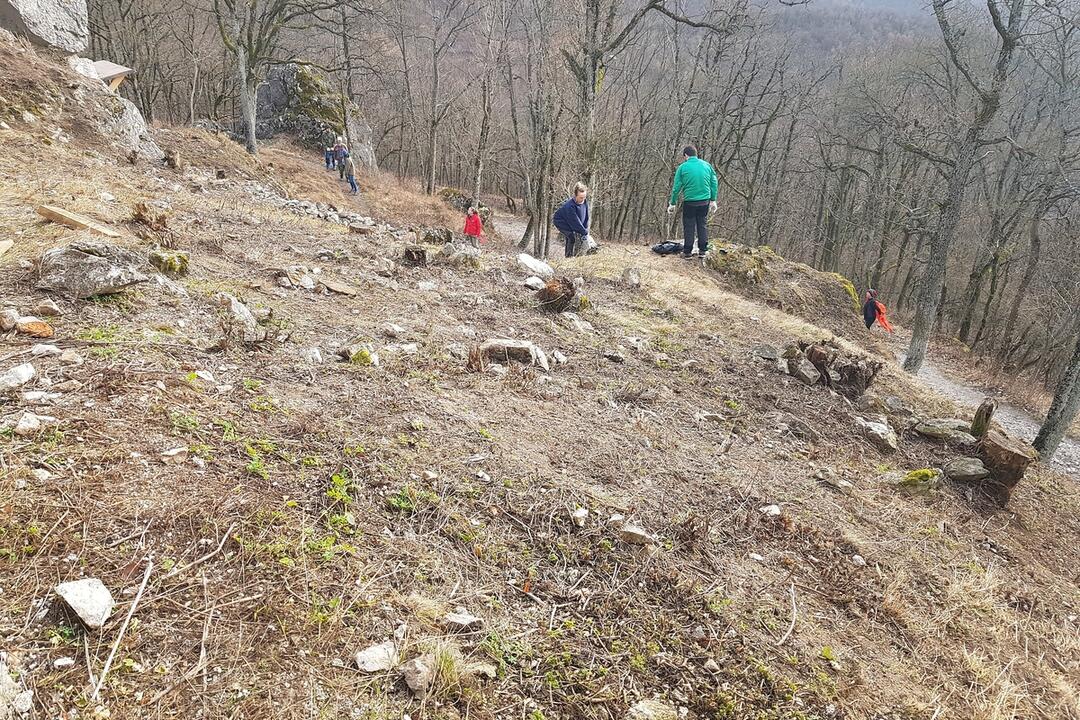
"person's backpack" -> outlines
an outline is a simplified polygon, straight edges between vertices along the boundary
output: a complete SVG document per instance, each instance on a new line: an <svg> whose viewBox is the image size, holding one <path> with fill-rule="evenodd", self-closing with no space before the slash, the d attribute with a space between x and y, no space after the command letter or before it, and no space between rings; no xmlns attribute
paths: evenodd
<svg viewBox="0 0 1080 720"><path fill-rule="evenodd" d="M681 253L683 248L683 243L671 241L667 241L656 244L651 248L653 252L662 255L667 255Z"/></svg>

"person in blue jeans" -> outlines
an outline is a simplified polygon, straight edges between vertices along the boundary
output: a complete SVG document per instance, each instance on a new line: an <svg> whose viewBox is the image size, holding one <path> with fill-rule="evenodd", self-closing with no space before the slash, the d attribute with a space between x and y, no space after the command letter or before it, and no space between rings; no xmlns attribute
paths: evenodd
<svg viewBox="0 0 1080 720"><path fill-rule="evenodd" d="M717 210L718 181L715 171L711 165L697 157L697 149L689 144L683 151L684 159L675 173L673 188L667 211L669 215L674 213L680 192L683 198L683 214L684 244L682 257L689 259L692 255L696 237L699 255L705 255L708 245L708 231L707 222L709 214Z"/></svg>
<svg viewBox="0 0 1080 720"><path fill-rule="evenodd" d="M334 160L333 147L326 147L324 150L324 158L325 166L326 170L332 170L333 168Z"/></svg>
<svg viewBox="0 0 1080 720"><path fill-rule="evenodd" d="M347 152L344 154L343 167L344 174L351 188L352 195L358 194L358 186L355 179L356 167L350 153Z"/></svg>
<svg viewBox="0 0 1080 720"><path fill-rule="evenodd" d="M565 245L565 257L574 257L579 245L583 248L591 245L589 228L590 214L587 198L588 188L579 181L574 187L572 196L565 201L555 212L553 218L554 225L564 237Z"/></svg>

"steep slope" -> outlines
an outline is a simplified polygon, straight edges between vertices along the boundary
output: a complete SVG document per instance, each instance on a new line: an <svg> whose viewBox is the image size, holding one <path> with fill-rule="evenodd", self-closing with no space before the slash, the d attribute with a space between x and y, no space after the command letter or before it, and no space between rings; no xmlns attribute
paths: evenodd
<svg viewBox="0 0 1080 720"><path fill-rule="evenodd" d="M1030 472L1006 511L996 511L952 484L914 496L898 491L893 471L939 466L955 454L943 444L905 435L898 452L884 456L855 428L848 399L780 373L761 345L831 337L829 331L726 290L716 275L624 247L558 264L558 275L583 278L588 305L576 315L543 313L513 256L488 247L477 262L401 266L411 224L437 223L439 208L382 177L361 182L374 191L351 208L380 216L361 233L294 209L282 194L311 192L303 199L332 201L336 179L284 147L253 162L224 139L194 131L163 131L158 141L189 164L177 170L109 155L94 135L43 145L53 126L41 121L0 130L0 236L16 242L0 260L3 303L26 312L50 298L60 306L53 339L37 341L13 332L0 336L0 371L31 361L38 377L2 397L0 422L31 412L57 419L37 432L0 436L0 555L4 659L42 717L620 718L650 699L692 718L1077 718L1078 494L1074 483L1041 468ZM34 215L43 201L88 214L122 233L115 243L144 254L154 245L190 252L190 270L173 285L146 282L122 293L81 300L37 289L41 253L85 236ZM51 591L57 581L99 577L118 602L103 630L84 630ZM400 664L423 659L433 672L425 699L414 698L397 668L361 673L353 654L394 638ZM470 351L495 336L530 340L552 359L550 371L513 362L486 369ZM927 414L945 408L890 365L875 382ZM244 342L242 323L218 302L220 292L236 296L251 309L266 340ZM165 216L163 228L130 221L138 202ZM118 650L98 699L91 694L115 642ZM120 633L149 564L154 563L132 622ZM641 288L626 288L618 278L628 266L641 269ZM34 343L52 343L67 356L35 355ZM351 363L333 356L352 342ZM460 607L480 620L446 616Z"/></svg>

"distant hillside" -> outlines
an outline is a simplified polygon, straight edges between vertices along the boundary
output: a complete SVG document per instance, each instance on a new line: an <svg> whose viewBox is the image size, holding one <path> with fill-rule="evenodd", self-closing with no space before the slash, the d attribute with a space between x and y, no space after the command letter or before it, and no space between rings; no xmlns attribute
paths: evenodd
<svg viewBox="0 0 1080 720"><path fill-rule="evenodd" d="M917 38L936 32L932 13L926 4L918 0L816 0L809 4L801 6L776 5L768 13L774 18L774 28L782 34L810 60L835 52L881 44L893 38L902 37Z"/></svg>

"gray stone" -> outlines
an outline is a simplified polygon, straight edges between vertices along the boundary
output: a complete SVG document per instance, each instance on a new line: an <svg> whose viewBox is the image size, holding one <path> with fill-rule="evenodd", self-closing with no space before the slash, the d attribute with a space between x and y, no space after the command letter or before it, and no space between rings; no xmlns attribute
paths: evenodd
<svg viewBox="0 0 1080 720"><path fill-rule="evenodd" d="M133 285L147 281L148 277L141 271L143 260L138 254L120 247L106 243L87 240L79 240L64 247L52 248L42 255L38 288L65 292L78 298L117 293Z"/></svg>
<svg viewBox="0 0 1080 720"><path fill-rule="evenodd" d="M36 370L31 363L26 363L21 365L13 367L0 375L0 392L16 389L30 382L37 374Z"/></svg>
<svg viewBox="0 0 1080 720"><path fill-rule="evenodd" d="M496 362L503 362L511 360L528 365L537 365L547 372L551 369L546 355L541 349L531 342L523 340L516 340L505 338L493 338L485 341L480 345L479 351L489 359Z"/></svg>
<svg viewBox="0 0 1080 720"><path fill-rule="evenodd" d="M679 714L677 709L674 705L658 700L641 700L630 708L626 716L626 720L678 720Z"/></svg>
<svg viewBox="0 0 1080 720"><path fill-rule="evenodd" d="M767 344L758 344L751 349L751 354L759 358L772 362L779 359L779 352L774 346Z"/></svg>
<svg viewBox="0 0 1080 720"><path fill-rule="evenodd" d="M452 631L469 631L476 630L482 627L484 623L482 618L470 614L462 607L458 607L455 612L448 613L445 617L446 628Z"/></svg>
<svg viewBox="0 0 1080 720"><path fill-rule="evenodd" d="M945 475L952 480L960 482L978 482L990 477L990 472L986 467L982 461L976 458L960 457L947 462L944 468Z"/></svg>
<svg viewBox="0 0 1080 720"><path fill-rule="evenodd" d="M880 450L884 452L891 452L898 449L898 441L897 436L893 429L886 423L865 419L861 417L856 417L855 421L862 431L863 435L875 445Z"/></svg>
<svg viewBox="0 0 1080 720"><path fill-rule="evenodd" d="M949 443L965 446L976 444L976 438L970 434L970 423L959 419L941 418L922 420L914 428L915 432L925 437L944 440Z"/></svg>
<svg viewBox="0 0 1080 720"><path fill-rule="evenodd" d="M144 118L136 106L125 98L104 90L108 94L104 97L109 114L104 124L104 131L117 145L151 162L161 162L164 158L164 153L154 141Z"/></svg>
<svg viewBox="0 0 1080 720"><path fill-rule="evenodd" d="M301 350L299 354L302 360L310 364L321 364L323 360L321 352L318 347L308 347Z"/></svg>
<svg viewBox="0 0 1080 720"><path fill-rule="evenodd" d="M56 587L55 591L88 628L100 629L108 619L112 612L114 605L113 597L110 592L98 578L90 578L62 583Z"/></svg>
<svg viewBox="0 0 1080 720"><path fill-rule="evenodd" d="M172 250L156 249L151 251L148 257L150 263L161 272L171 277L178 277L187 274L190 262L190 255L188 252Z"/></svg>
<svg viewBox="0 0 1080 720"><path fill-rule="evenodd" d="M397 665L399 658L397 644L392 640L388 640L380 644L374 645L356 653L354 659L358 669L363 672L369 673L386 671L391 669Z"/></svg>
<svg viewBox="0 0 1080 720"><path fill-rule="evenodd" d="M42 344L38 343L31 347L30 353L32 357L49 357L62 355L64 351L55 345L49 344Z"/></svg>
<svg viewBox="0 0 1080 720"><path fill-rule="evenodd" d="M41 301L30 310L30 314L41 317L51 317L58 316L62 313L59 307L52 299L47 298Z"/></svg>
<svg viewBox="0 0 1080 720"><path fill-rule="evenodd" d="M545 281L534 275L526 278L523 284L528 288L537 292L545 286Z"/></svg>
<svg viewBox="0 0 1080 720"><path fill-rule="evenodd" d="M25 410L16 423L13 430L16 436L25 437L34 435L40 432L44 428L58 423L57 419L50 416L39 415Z"/></svg>
<svg viewBox="0 0 1080 720"><path fill-rule="evenodd" d="M537 259L526 253L522 253L517 256L517 261L527 272L544 280L548 280L555 276L554 269L544 261Z"/></svg>
<svg viewBox="0 0 1080 720"><path fill-rule="evenodd" d="M809 360L797 358L788 359L788 370L791 375L802 382L811 386L817 384L821 378L821 374L817 369Z"/></svg>
<svg viewBox="0 0 1080 720"><path fill-rule="evenodd" d="M627 544L644 546L654 544L655 540L654 536L641 527L633 524L624 524L620 530L620 539Z"/></svg>
<svg viewBox="0 0 1080 720"><path fill-rule="evenodd" d="M401 667L404 679L416 699L423 700L427 695L435 676L435 657L429 653L409 660Z"/></svg>
<svg viewBox="0 0 1080 720"><path fill-rule="evenodd" d="M227 293L219 293L217 297L219 304L226 309L233 324L233 328L238 331L243 343L254 343L265 339L266 335L265 329L259 326L254 315L248 306L232 295Z"/></svg>
<svg viewBox="0 0 1080 720"><path fill-rule="evenodd" d="M7 332L15 329L18 320L20 316L17 310L10 308L5 308L0 314L0 332Z"/></svg>
<svg viewBox="0 0 1080 720"><path fill-rule="evenodd" d="M36 45L56 48L68 53L79 53L86 49L89 36L87 5L85 0L0 0L0 26L18 35L23 35Z"/></svg>
<svg viewBox="0 0 1080 720"><path fill-rule="evenodd" d="M479 249L471 246L451 242L443 245L437 254L436 259L440 262L454 267L463 268L469 267L474 268L479 268L481 253Z"/></svg>
<svg viewBox="0 0 1080 720"><path fill-rule="evenodd" d="M628 267L623 271L621 280L623 285L629 288L634 289L641 287L641 273L638 268Z"/></svg>

